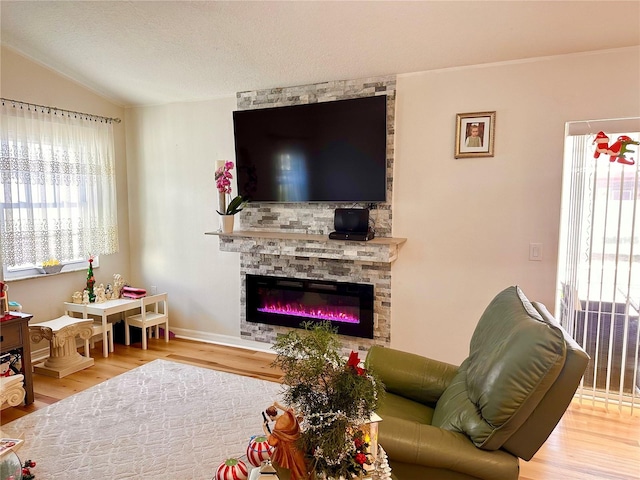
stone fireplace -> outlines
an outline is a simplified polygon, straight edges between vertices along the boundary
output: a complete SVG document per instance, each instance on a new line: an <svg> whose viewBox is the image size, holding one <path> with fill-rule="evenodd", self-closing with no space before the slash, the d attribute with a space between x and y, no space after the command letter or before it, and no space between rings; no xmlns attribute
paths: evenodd
<svg viewBox="0 0 640 480"><path fill-rule="evenodd" d="M235 232L230 235L211 232L219 237L220 251L240 252L241 309L240 338L272 344L278 335L289 331L291 327L277 324L258 323L247 317L247 278L256 275L320 284L324 282L348 283L366 285L373 291L372 332L360 337L345 333L341 338L345 349L365 351L373 344L390 346L391 294L391 265L405 239L391 238L392 222L393 174L395 126L395 75L377 78L337 81L302 86L243 92L237 94L238 110L252 109L329 101L377 95L387 95L387 201L376 205L370 215L375 224L376 239L366 242L354 242L328 239L328 235L333 229L333 215L336 208L354 207L367 208L367 204L289 203L249 203L237 217L239 221Z"/></svg>
<svg viewBox="0 0 640 480"><path fill-rule="evenodd" d="M311 234L296 234L279 231L270 232L242 230L229 235L217 233L221 251L240 253L241 301L240 336L244 339L268 343L273 343L277 335L289 331L291 327L252 322L247 320L247 276L253 275L282 278L292 281L303 280L319 283L330 282L363 284L373 287L373 337L368 338L345 335L341 338L346 349L365 351L373 344L390 346L391 292L391 266L405 240L396 238L379 238L366 242L353 242L328 239L327 235Z"/></svg>

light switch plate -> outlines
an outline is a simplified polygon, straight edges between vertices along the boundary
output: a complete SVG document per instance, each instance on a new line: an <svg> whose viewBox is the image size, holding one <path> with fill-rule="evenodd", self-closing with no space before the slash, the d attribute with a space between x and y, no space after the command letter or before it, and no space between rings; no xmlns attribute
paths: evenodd
<svg viewBox="0 0 640 480"><path fill-rule="evenodd" d="M542 261L543 255L543 245L540 243L530 243L529 248L529 260L532 261Z"/></svg>

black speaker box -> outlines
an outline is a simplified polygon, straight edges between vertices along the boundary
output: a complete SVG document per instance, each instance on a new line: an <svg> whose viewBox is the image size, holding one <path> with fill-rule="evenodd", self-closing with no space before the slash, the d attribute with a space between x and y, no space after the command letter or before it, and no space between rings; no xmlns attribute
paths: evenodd
<svg viewBox="0 0 640 480"><path fill-rule="evenodd" d="M368 233L354 233L332 232L329 235L329 239L339 240L362 241L367 241L372 240L375 236L373 231L369 231Z"/></svg>
<svg viewBox="0 0 640 480"><path fill-rule="evenodd" d="M369 230L369 209L344 208L335 209L334 222L335 232L353 234L351 233L367 234Z"/></svg>

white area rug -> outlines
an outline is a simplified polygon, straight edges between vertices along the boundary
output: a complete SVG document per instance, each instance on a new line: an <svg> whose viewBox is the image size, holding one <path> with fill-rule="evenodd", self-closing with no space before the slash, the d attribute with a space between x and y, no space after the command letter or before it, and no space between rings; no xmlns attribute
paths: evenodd
<svg viewBox="0 0 640 480"><path fill-rule="evenodd" d="M41 480L64 478L98 480L144 478L149 479L196 480L213 478L218 465L227 458L244 456L251 435L262 434L262 410L279 398L281 386L275 383L163 360L155 360L3 426L4 435L11 436L24 432L25 443L18 453L21 460L32 459L38 463L32 471Z"/></svg>

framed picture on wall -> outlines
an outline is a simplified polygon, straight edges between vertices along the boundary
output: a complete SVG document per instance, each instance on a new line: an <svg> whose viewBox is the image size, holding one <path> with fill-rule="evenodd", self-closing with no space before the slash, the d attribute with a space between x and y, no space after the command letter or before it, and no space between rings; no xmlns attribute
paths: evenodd
<svg viewBox="0 0 640 480"><path fill-rule="evenodd" d="M490 157L494 156L494 140L496 112L484 112L464 113L456 115L456 129L455 158L480 157Z"/></svg>

